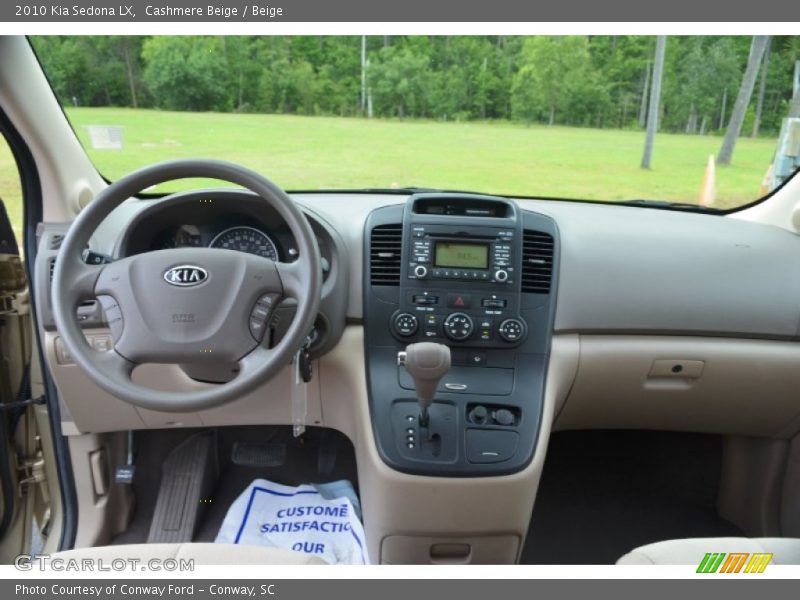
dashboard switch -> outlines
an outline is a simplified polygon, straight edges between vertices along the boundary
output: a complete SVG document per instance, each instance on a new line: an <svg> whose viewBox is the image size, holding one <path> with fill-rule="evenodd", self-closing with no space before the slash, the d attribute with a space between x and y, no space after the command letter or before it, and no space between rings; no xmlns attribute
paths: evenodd
<svg viewBox="0 0 800 600"><path fill-rule="evenodd" d="M471 307L471 294L452 293L447 295L447 306L451 308L467 309Z"/></svg>
<svg viewBox="0 0 800 600"><path fill-rule="evenodd" d="M416 317L409 313L400 313L393 318L393 327L396 333L401 336L406 337L413 335L418 330L418 321Z"/></svg>
<svg viewBox="0 0 800 600"><path fill-rule="evenodd" d="M463 341L467 339L472 335L474 327L474 323L471 317L465 313L457 312L449 315L444 322L444 329L445 333L451 340L458 341Z"/></svg>
<svg viewBox="0 0 800 600"><path fill-rule="evenodd" d="M253 338L260 343L263 339L266 328L266 321L254 318L250 318L250 331Z"/></svg>
<svg viewBox="0 0 800 600"><path fill-rule="evenodd" d="M511 318L503 321L498 328L498 333L503 340L510 343L514 343L520 341L524 337L526 329L525 324L519 319Z"/></svg>
<svg viewBox="0 0 800 600"><path fill-rule="evenodd" d="M439 296L421 294L423 295L413 295L412 302L417 305L434 305L438 304L439 300Z"/></svg>
<svg viewBox="0 0 800 600"><path fill-rule="evenodd" d="M279 296L278 294L265 294L258 299L253 307L250 317L249 326L251 334L255 340L261 343L264 337L272 310Z"/></svg>
<svg viewBox="0 0 800 600"><path fill-rule="evenodd" d="M484 298L481 302L482 308L507 308L507 299L488 298Z"/></svg>

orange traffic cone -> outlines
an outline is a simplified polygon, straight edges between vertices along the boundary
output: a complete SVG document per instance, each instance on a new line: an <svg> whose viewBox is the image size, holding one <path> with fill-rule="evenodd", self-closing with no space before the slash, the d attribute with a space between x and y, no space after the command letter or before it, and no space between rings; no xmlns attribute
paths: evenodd
<svg viewBox="0 0 800 600"><path fill-rule="evenodd" d="M715 159L714 155L710 155L708 160L700 193L699 204L707 207L712 205L715 200L716 187L715 182Z"/></svg>

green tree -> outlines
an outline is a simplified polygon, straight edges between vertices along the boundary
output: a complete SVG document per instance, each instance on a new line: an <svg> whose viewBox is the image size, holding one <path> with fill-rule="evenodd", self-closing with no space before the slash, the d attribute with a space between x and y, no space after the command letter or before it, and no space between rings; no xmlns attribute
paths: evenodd
<svg viewBox="0 0 800 600"><path fill-rule="evenodd" d="M402 119L408 116L417 117L427 116L430 93L430 81L429 60L427 56L415 54L413 50L395 45L390 45L380 50L376 64L370 66L369 80L378 113L387 116L396 116Z"/></svg>
<svg viewBox="0 0 800 600"><path fill-rule="evenodd" d="M559 110L576 101L575 95L587 96L596 93L595 84L596 80L593 76L587 38L582 36L566 36L552 37L528 37L522 47L519 70L514 79L512 90L512 109L515 117L526 122L540 119L546 113L549 126L555 124Z"/></svg>
<svg viewBox="0 0 800 600"><path fill-rule="evenodd" d="M222 38L191 36L178 36L174 37L154 37L145 41L142 53L146 66L142 77L152 96L156 107L173 110L206 111L210 110L223 111L232 109L233 103L229 88L224 84L228 81L227 61L224 54Z"/></svg>

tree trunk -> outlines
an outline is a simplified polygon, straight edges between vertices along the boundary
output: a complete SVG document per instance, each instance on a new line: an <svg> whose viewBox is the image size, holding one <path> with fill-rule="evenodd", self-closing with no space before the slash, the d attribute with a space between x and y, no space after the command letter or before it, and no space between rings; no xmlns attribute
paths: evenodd
<svg viewBox="0 0 800 600"><path fill-rule="evenodd" d="M661 85L665 52L666 36L657 36L655 52L655 59L650 94L645 145L641 166L645 170L650 168L655 138L658 127Z"/></svg>
<svg viewBox="0 0 800 600"><path fill-rule="evenodd" d="M690 134L695 134L697 131L697 112L696 107L693 103L690 108L690 111L685 130L685 133Z"/></svg>
<svg viewBox="0 0 800 600"><path fill-rule="evenodd" d="M650 75L650 62L646 62L646 68L640 107L639 114L639 121L640 127L644 128L646 126L647 110L647 97L649 89Z"/></svg>
<svg viewBox="0 0 800 600"><path fill-rule="evenodd" d="M128 80L130 89L132 105L133 108L138 108L136 85L129 51L128 40L123 40L123 53L126 66Z"/></svg>
<svg viewBox="0 0 800 600"><path fill-rule="evenodd" d="M242 112L243 106L243 71L240 67L239 73L238 84L238 102L237 106L238 106L237 110Z"/></svg>
<svg viewBox="0 0 800 600"><path fill-rule="evenodd" d="M556 108L556 107L555 103L551 103L549 117L549 126L553 126L555 122Z"/></svg>
<svg viewBox="0 0 800 600"><path fill-rule="evenodd" d="M760 65L770 36L753 36L750 55L737 98L733 109L724 140L716 162L721 165L729 165L731 161L737 139L740 134L746 111L750 101Z"/></svg>
<svg viewBox="0 0 800 600"><path fill-rule="evenodd" d="M770 55L771 41L771 36L768 36L767 44L764 53L761 69L761 76L753 126L751 137L755 138L758 136L760 127L768 72Z"/></svg>
<svg viewBox="0 0 800 600"><path fill-rule="evenodd" d="M718 129L723 129L725 126L725 122L727 99L727 88L723 92L721 107Z"/></svg>
<svg viewBox="0 0 800 600"><path fill-rule="evenodd" d="M362 115L364 114L366 107L366 72L367 68L366 49L366 36L362 34L361 45L361 84L360 107Z"/></svg>
<svg viewBox="0 0 800 600"><path fill-rule="evenodd" d="M707 117L704 115L701 122L700 133L700 135L705 135L706 131L707 121Z"/></svg>
<svg viewBox="0 0 800 600"><path fill-rule="evenodd" d="M629 98L626 94L623 99L622 106L622 112L621 119L620 128L624 128L627 120L628 106Z"/></svg>

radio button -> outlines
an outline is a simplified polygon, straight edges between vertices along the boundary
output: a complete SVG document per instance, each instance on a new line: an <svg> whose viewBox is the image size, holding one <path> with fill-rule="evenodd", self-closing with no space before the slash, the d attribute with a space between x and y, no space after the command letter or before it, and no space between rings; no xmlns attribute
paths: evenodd
<svg viewBox="0 0 800 600"><path fill-rule="evenodd" d="M418 279L422 279L428 276L428 268L422 265L419 265L414 268L414 274Z"/></svg>
<svg viewBox="0 0 800 600"><path fill-rule="evenodd" d="M509 275L507 271L503 269L499 269L495 272L494 277L497 282L499 282L503 283L507 281L509 277Z"/></svg>

